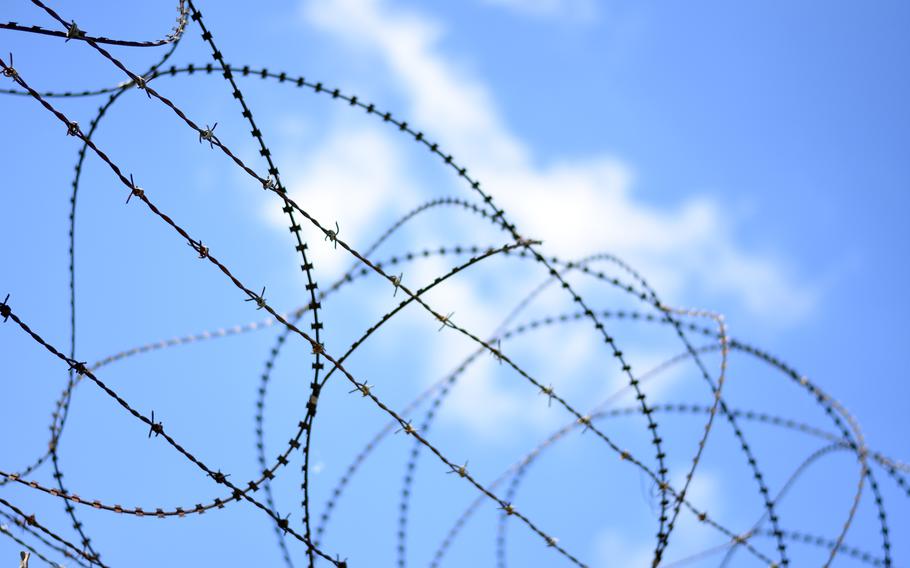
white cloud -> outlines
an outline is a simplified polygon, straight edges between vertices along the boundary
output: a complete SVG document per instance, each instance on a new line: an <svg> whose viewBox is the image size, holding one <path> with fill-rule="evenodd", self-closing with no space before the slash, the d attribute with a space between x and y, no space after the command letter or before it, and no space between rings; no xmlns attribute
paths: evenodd
<svg viewBox="0 0 910 568"><path fill-rule="evenodd" d="M441 24L425 16L394 9L381 0L315 0L304 3L304 13L308 21L388 68L387 84L399 92L410 107L402 115L425 129L483 181L486 188L505 208L522 232L545 241L546 251L571 257L607 250L631 261L672 298L689 287L735 297L758 317L799 319L810 313L816 301L815 291L788 278L780 265L771 259L746 252L736 245L733 227L724 219L724 211L713 201L693 196L676 209L661 209L638 202L632 193L633 170L610 155L541 165L534 163L531 150L505 124L485 83L439 51L443 31Z"/></svg>
<svg viewBox="0 0 910 568"><path fill-rule="evenodd" d="M389 142L387 133L374 126L355 128L347 126L332 131L320 145L318 150L309 154L306 160L289 169L286 177L292 198L329 229L335 229L335 220L340 220L340 237L357 248L364 248L363 237L382 228L375 226L381 215L397 214L412 206L417 199L395 145ZM335 253L330 243L317 239L311 243L320 273L338 275L352 263L349 256ZM266 215L276 226L287 227L287 221L282 211L270 201L265 209Z"/></svg>
<svg viewBox="0 0 910 568"><path fill-rule="evenodd" d="M304 11L308 21L349 44L362 49L364 56L376 55L389 70L391 83L382 87L392 87L405 96L410 107L406 113L410 122L422 125L445 145L470 150L469 154L460 155L460 159L476 168L478 162L508 166L524 164L527 159L525 147L508 132L496 110L490 94L485 86L450 60L436 53L436 46L442 35L441 25L414 14L394 13L377 0L317 0L304 3Z"/></svg>
<svg viewBox="0 0 910 568"><path fill-rule="evenodd" d="M439 44L444 32L442 25L428 17L390 7L384 0L311 0L303 3L305 20L383 71L383 81L372 94L391 88L407 105L395 113L428 133L482 181L525 236L543 239L546 252L572 258L606 250L630 261L669 299L682 298L688 290L706 290L718 296L732 297L759 317L799 319L811 312L816 294L809 288L794 283L775 260L748 252L736 244L734 231L721 206L708 199L694 196L675 208L660 208L642 203L634 197L632 168L609 155L539 164L532 150L507 127L485 82L440 52ZM403 190L412 183L397 149L393 130L353 130L347 121L329 125L328 142L303 165L306 176L290 186L321 220L333 220L346 211L342 232L356 244L362 231L391 206L400 210L421 202L415 191ZM539 422L521 407L539 399L530 384L507 388L493 382L492 374L481 370L463 387L455 391L447 405L448 412L477 434L488 430L494 421L523 418L522 423ZM444 314L455 309L457 318L511 304L513 298L490 298L491 292L459 277L457 284L448 281L429 303ZM444 234L427 239L434 242L471 241L471 234ZM485 321L470 329L482 337L491 332L494 323ZM545 369L538 378L544 383L552 382ZM329 260L347 263L340 255L328 255ZM427 371L434 377L447 369L434 368ZM483 413L478 410L478 400L485 401ZM506 268L501 278L510 278ZM345 207L355 201L357 208Z"/></svg>

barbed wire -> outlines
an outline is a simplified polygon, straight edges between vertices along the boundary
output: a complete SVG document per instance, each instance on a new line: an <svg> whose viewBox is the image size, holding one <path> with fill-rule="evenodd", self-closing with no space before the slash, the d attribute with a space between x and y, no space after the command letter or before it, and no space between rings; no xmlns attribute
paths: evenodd
<svg viewBox="0 0 910 568"><path fill-rule="evenodd" d="M69 355L65 354L27 323L8 296L0 305L0 319L10 322L68 367L68 381L53 406L47 449L25 467L8 472L0 464L0 486L12 484L48 495L62 503L81 548L2 497L0 515L35 541L30 543L0 524L0 532L50 566L60 566L45 554L55 554L82 566L104 566L73 505L134 517L183 518L245 501L269 517L284 564L294 566L287 535L304 544L309 567L321 560L345 568L344 550L328 552L323 546L328 524L346 488L382 441L400 432L413 439L400 492L396 536L396 562L403 568L408 564L408 541L415 529L410 520L419 455L426 449L452 474L477 491L477 497L449 529L430 562L437 567L473 514L491 500L499 510L495 555L499 567L507 566L507 520L515 518L564 560L579 566L588 565L546 529L554 514L534 515L513 505L519 487L534 460L573 431L590 432L617 462L633 466L654 485L659 509L651 566L683 565L725 552L721 565L727 565L739 549L768 566L789 566L787 541L811 544L826 551L825 567L841 554L875 565L892 566L891 538L884 500L872 466L880 467L909 498L908 464L868 448L859 423L845 406L787 364L757 348L728 336L723 315L707 310L682 309L666 305L640 273L608 252L570 261L542 254L542 243L521 233L475 177L420 130L357 96L296 75L228 64L193 0L178 0L176 26L160 40L138 41L92 35L40 0L29 1L59 24L58 30L14 22L0 23L1 29L82 42L127 77L118 86L40 92L25 79L28 72L0 59L0 71L15 84L0 93L30 97L65 126L65 134L80 141L69 203ZM141 345L108 356L90 365L76 358L76 202L87 154L96 154L127 190L127 205L134 198L189 245L198 258L216 267L256 310L265 310L270 316L253 322ZM237 78L255 77L301 88L366 112L436 155L480 200L477 204L459 197L438 198L419 205L396 221L362 252L341 237L340 222L319 220L291 198ZM149 101L167 106L198 138L280 200L309 299L307 305L282 313L256 287L247 285L205 245L159 206L93 139L104 117L121 96L135 89L145 92ZM107 365L156 351L269 329L280 329L261 374L255 402L255 448L260 474L244 484L229 480L230 475L188 450L154 413L145 414L95 374ZM58 451L76 388L86 378L148 429L148 437L160 438L226 491L222 496L185 506L126 506L80 497L65 486ZM490 482L428 435L443 406L469 368L487 355L546 399L553 412L567 413L572 420ZM398 411L376 394L383 389L348 371L343 364L369 340L413 303L434 320L440 332L452 330L475 348L451 373L431 384ZM543 328L586 321L604 344L614 369L624 377L625 386L588 411L503 350L501 343ZM326 385L337 370L351 384L350 394L367 400L389 418L343 472L312 529L311 468L316 416ZM455 312L432 306L425 297L454 277L495 257L510 257L544 270L546 277L517 302L493 332L482 335L455 321ZM728 422L752 475L765 511L746 528L732 528L688 496L719 413ZM783 527L777 507L809 466L836 450L853 453L860 468L850 508L836 535L825 537ZM780 372L805 391L832 421L837 433L772 413L745 411L729 406L724 390L731 352L744 352ZM218 120L204 128L171 99L150 85L159 79L217 74L224 78L266 166L261 174L215 134ZM275 363L293 333L310 348L311 375L305 413L296 431L273 461L266 459L265 401ZM377 249L410 221L434 210L480 217L508 236L505 245L450 245L395 254L382 261L372 260ZM325 347L323 302L342 287L375 274L388 283L399 303L372 322L339 356ZM810 454L774 494L738 421L764 423L825 440L828 444ZM634 373L627 350L603 322L619 320L657 323L670 327L685 351L644 373ZM684 361L692 361L711 392L711 403L653 403L641 386ZM655 417L659 414L706 418L681 484L670 482L665 433ZM681 513L722 534L726 542L667 564L664 558ZM318 290L315 264L304 236L305 222L342 254L353 256L351 267L326 290ZM302 455L301 528L292 527L288 514L281 515L272 483L295 452ZM880 524L881 557L844 543L856 517L868 482ZM649 462L624 447L599 423L622 416L641 417L651 450ZM624 294L648 311L596 309L569 277L577 273ZM550 287L564 292L580 311L532 320L509 328ZM196 24L213 62L163 68L183 39L188 23ZM98 96L110 95L84 131L49 99ZM420 286L397 269L405 263L446 255L468 257ZM168 47L163 56L143 73L137 73L101 45L128 47ZM54 486L30 477L50 460ZM776 548L770 554L755 543L756 537L771 537ZM609 408L628 393L637 402L633 407ZM710 345L694 346L689 333L713 338ZM718 370L711 371L704 356L719 354ZM703 327L692 320L711 319L715 327ZM608 263L609 272L592 268L596 263ZM425 405L423 420L410 418ZM299 327L309 317L310 334ZM494 492L508 482L506 494Z"/></svg>

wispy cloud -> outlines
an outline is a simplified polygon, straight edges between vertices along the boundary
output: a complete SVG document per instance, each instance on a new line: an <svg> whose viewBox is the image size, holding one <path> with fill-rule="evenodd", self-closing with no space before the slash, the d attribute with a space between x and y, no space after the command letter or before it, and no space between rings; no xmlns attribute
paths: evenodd
<svg viewBox="0 0 910 568"><path fill-rule="evenodd" d="M382 70L382 81L367 85L371 96L389 95L401 98L406 106L395 113L429 134L480 179L526 235L544 240L545 251L572 259L603 250L617 254L641 269L669 300L685 298L687 291L697 290L732 300L767 322L786 316L796 321L810 314L818 296L813 288L794 282L776 259L749 252L737 243L735 228L720 204L703 197L693 196L674 208L663 208L645 203L634 196L634 168L609 154L557 160L541 158L506 123L486 82L442 52L440 44L446 30L440 22L414 11L400 9L382 0L310 0L301 4L305 22L325 33L329 40ZM378 232L375 220L420 202L413 175L400 153L399 138L392 129L354 127L350 121L330 121L319 150L300 166L307 173L291 183L291 192L323 219L331 220L344 213L343 234L357 244L364 228ZM495 374L482 367L471 378L472 383L454 393L445 412L475 433L489 432L491 424L550 426L554 420L536 392L519 392L508 383L495 383ZM468 279L436 292L431 304L444 313L456 309L458 318L465 318L466 306L497 308L512 299L491 297L495 293ZM460 233L457 226L446 226L447 234L432 234L427 242L471 242L473 235ZM443 357L434 361L427 374L433 379L458 364ZM485 327L471 329L482 335L490 332L494 323L484 322ZM342 254L326 256L336 269ZM413 268L407 279L419 280L420 271ZM541 368L543 373L560 374L560 369ZM532 405L541 407L541 413L527 411ZM553 376L541 376L548 384Z"/></svg>
<svg viewBox="0 0 910 568"><path fill-rule="evenodd" d="M397 147L388 140L386 133L376 126L346 127L333 129L324 135L317 150L307 154L307 158L288 170L286 178L292 194L306 204L307 210L329 228L334 230L334 220L343 219L340 236L359 247L366 234L384 229L375 225L384 216L401 214L418 200ZM334 252L333 246L320 238L310 245L318 260L318 267L323 273L337 275L350 265L350 258ZM280 209L271 206L265 209L266 215L276 226L287 227L286 218Z"/></svg>
<svg viewBox="0 0 910 568"><path fill-rule="evenodd" d="M555 162L535 158L534 151L506 125L488 85L439 49L445 26L424 14L398 9L381 0L314 0L303 3L306 20L389 71L377 89L391 89L409 105L402 114L413 124L420 124L484 181L488 190L501 202L526 234L545 240L547 251L572 257L606 250L621 255L652 276L672 298L691 288L735 298L757 317L772 316L797 321L812 312L818 296L814 288L794 281L776 260L747 251L737 244L735 229L726 219L722 207L708 199L694 196L671 210L645 204L635 198L633 168L609 154Z"/></svg>

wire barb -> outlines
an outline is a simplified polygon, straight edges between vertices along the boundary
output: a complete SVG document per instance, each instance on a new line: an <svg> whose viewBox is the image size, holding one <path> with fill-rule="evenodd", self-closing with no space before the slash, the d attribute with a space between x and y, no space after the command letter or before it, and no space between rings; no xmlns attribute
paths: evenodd
<svg viewBox="0 0 910 568"><path fill-rule="evenodd" d="M75 21L71 21L71 23L67 29L66 34L66 38L65 43L73 39L80 39L85 37L85 32L80 29L77 25Z"/></svg>
<svg viewBox="0 0 910 568"><path fill-rule="evenodd" d="M214 479L216 483L221 484L225 484L230 474L226 474L222 473L220 469L216 472L209 475Z"/></svg>
<svg viewBox="0 0 910 568"><path fill-rule="evenodd" d="M338 249L337 248L337 239L340 232L340 228L338 223L336 220L335 224L336 228L335 230L325 230L325 240L330 241L334 243L334 248Z"/></svg>
<svg viewBox="0 0 910 568"><path fill-rule="evenodd" d="M133 178L133 174L130 174L130 184L131 190L126 201L127 205L131 198L135 196L140 199L144 199L144 190L136 185Z"/></svg>
<svg viewBox="0 0 910 568"><path fill-rule="evenodd" d="M18 82L19 77L17 72L14 67L13 55L10 51L9 56L9 63L8 65L0 59L0 64L3 68L3 73L2 71L4 77L12 78L13 80Z"/></svg>
<svg viewBox="0 0 910 568"><path fill-rule="evenodd" d="M363 397L367 397L371 394L373 386L366 383L365 381L361 383L355 383L355 388L348 391L349 394L357 392L361 393Z"/></svg>
<svg viewBox="0 0 910 568"><path fill-rule="evenodd" d="M69 369L74 372L81 377L86 375L87 371L87 362L71 361L69 364Z"/></svg>
<svg viewBox="0 0 910 568"><path fill-rule="evenodd" d="M258 295L252 292L248 292L249 298L245 299L246 302L252 301L257 304L257 310L263 309L266 305L265 296L265 292L266 288L264 286L262 290Z"/></svg>
<svg viewBox="0 0 910 568"><path fill-rule="evenodd" d="M8 303L10 296L8 293L2 303L0 303L0 317L2 317L4 322L6 322L11 314L11 309Z"/></svg>
<svg viewBox="0 0 910 568"><path fill-rule="evenodd" d="M393 297L397 296L397 292L401 285L401 281L403 276L403 271L397 276L391 276L390 280L393 284L394 288Z"/></svg>
<svg viewBox="0 0 910 568"><path fill-rule="evenodd" d="M149 79L141 75L137 75L132 78L131 82L137 89L145 91L146 95L151 99L151 93L149 92L147 83Z"/></svg>
<svg viewBox="0 0 910 568"><path fill-rule="evenodd" d="M555 394L552 384L547 387L540 387L540 393L538 394L543 394L547 395L548 399L548 407L550 407Z"/></svg>
<svg viewBox="0 0 910 568"><path fill-rule="evenodd" d="M154 433L156 437L163 433L163 422L155 422L155 415L154 410L151 412L150 427L148 434L148 438L151 438L152 434Z"/></svg>
<svg viewBox="0 0 910 568"><path fill-rule="evenodd" d="M205 129L199 131L199 143L205 141L209 142L211 148L214 148L214 143L217 139L214 134L214 131L218 124L217 121L213 126L209 127L208 124Z"/></svg>
<svg viewBox="0 0 910 568"><path fill-rule="evenodd" d="M286 517L280 518L276 521L279 528L286 534L290 528L289 523L290 513Z"/></svg>
<svg viewBox="0 0 910 568"><path fill-rule="evenodd" d="M492 351L492 355L496 358L498 363L501 365L503 360L503 356L501 344L501 339L496 339L496 348Z"/></svg>
<svg viewBox="0 0 910 568"><path fill-rule="evenodd" d="M456 473L459 477L463 478L467 476L467 470L468 460L461 466L450 465L451 471L445 472L448 474Z"/></svg>
<svg viewBox="0 0 910 568"><path fill-rule="evenodd" d="M542 245L543 241L524 237L520 235L516 235L515 241L519 246L526 247L534 246L538 245Z"/></svg>
<svg viewBox="0 0 910 568"><path fill-rule="evenodd" d="M586 415L577 419L577 423L584 426L583 432L585 432L590 428L591 424L591 415ZM662 484L660 489L667 490L666 484Z"/></svg>
<svg viewBox="0 0 910 568"><path fill-rule="evenodd" d="M439 331L446 327L454 327L454 324L452 324L451 319L455 312L449 312L446 316L442 316L436 313L436 318L441 324L438 330Z"/></svg>
<svg viewBox="0 0 910 568"><path fill-rule="evenodd" d="M201 240L197 242L191 239L188 243L189 246L195 250L199 254L198 258L201 259L208 257L209 253L209 249L205 246Z"/></svg>

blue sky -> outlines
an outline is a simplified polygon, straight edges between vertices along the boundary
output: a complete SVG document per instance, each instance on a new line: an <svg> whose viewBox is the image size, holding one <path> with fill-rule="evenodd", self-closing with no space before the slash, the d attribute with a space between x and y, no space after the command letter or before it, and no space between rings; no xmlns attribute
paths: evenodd
<svg viewBox="0 0 910 568"><path fill-rule="evenodd" d="M545 253L570 258L611 251L642 272L669 304L723 312L733 337L760 346L797 368L856 415L870 447L898 459L910 456L905 380L907 267L910 124L906 3L692 3L659 6L582 0L478 0L448 4L373 0L266 2L253 14L218 5L200 6L227 61L323 82L371 102L422 130L479 178L527 236L543 239ZM98 159L88 158L80 192L77 231L78 346L81 358L92 361L135 345L255 320L262 315L145 210L124 204L124 190ZM311 91L245 77L240 82L295 200L360 250L400 215L434 196L474 196L443 164L381 121ZM132 91L107 116L95 139L168 211L283 312L303 304L304 285L280 207L160 105ZM34 100L5 97L0 109L9 134L3 138L2 290L25 320L62 348L68 343L66 218L76 144ZM252 405L261 368L278 330L153 353L104 368L98 375L144 411L154 410L180 439L241 480L256 473ZM656 530L653 489L637 472L622 467L591 434L575 434L536 466L515 501L589 565L647 565ZM217 496L216 487L98 393L82 385L60 451L68 486L83 496L144 506L193 504ZM430 438L489 481L572 417L546 404L533 388L487 359L471 370L443 407ZM268 520L246 506L194 518L160 521L80 511L93 542L113 566L183 563L280 565ZM457 365L473 348L410 308L352 358L350 367L396 409ZM399 434L384 444L340 505L324 544L356 565L394 565L398 498L410 443ZM48 414L66 376L64 369L8 323L0 328L5 381L3 470L19 470L45 445ZM592 406L624 383L588 326L572 324L515 340L514 356L579 406ZM498 258L431 292L427 301L481 335L490 334L518 298L547 275L521 262ZM325 397L314 435L313 503L317 515L341 472L385 417L334 382ZM40 91L114 85L125 77L85 45L6 31L0 53L14 52L17 70ZM717 424L692 490L695 498L729 525L745 531L763 511L728 424ZM849 506L858 468L844 453L814 468L781 505L785 528L835 538ZM422 455L412 505L409 563L426 564L451 522L477 494ZM781 415L831 429L830 420L779 374L734 352L728 381L731 406ZM201 124L215 123L221 140L263 170L235 103L221 80L195 75L161 79L158 88ZM427 247L504 244L504 235L462 213L424 215L376 252L376 258ZM326 301L326 347L338 353L398 300L374 276ZM309 348L295 343L279 360L267 402L267 452L276 452L303 411ZM171 7L107 5L60 8L89 32L143 38L158 37L174 20ZM771 485L778 488L818 442L771 426L745 425ZM638 373L679 352L681 346L667 331L609 321ZM449 564L495 564L496 509L488 503L452 548ZM706 404L712 398L692 365L677 368L646 389L650 401ZM666 416L673 479L680 480L697 443L701 418ZM906 564L907 497L880 469L897 565ZM508 555L512 565L565 564L522 526L510 524ZM325 289L352 261L307 227L320 287ZM57 502L21 489L1 487L0 494L65 532L68 526ZM880 555L880 540L868 488L846 543ZM684 515L668 561L724 541ZM653 461L640 417L604 422L604 429ZM277 482L278 510L299 524L299 460ZM644 308L595 283L572 279L599 309ZM406 266L403 281L423 284L459 261L449 255ZM178 66L209 61L192 24L171 62ZM519 321L573 311L571 299L553 290ZM53 26L43 13L26 2L5 6L1 19ZM54 101L85 126L102 98ZM146 69L161 51L115 49L132 70ZM825 551L792 543L794 565L820 564ZM761 564L741 551L732 565ZM2 540L0 551L13 558L18 545ZM290 549L298 566L306 555L295 542ZM772 539L756 545L772 553ZM35 479L51 481L47 467Z"/></svg>

